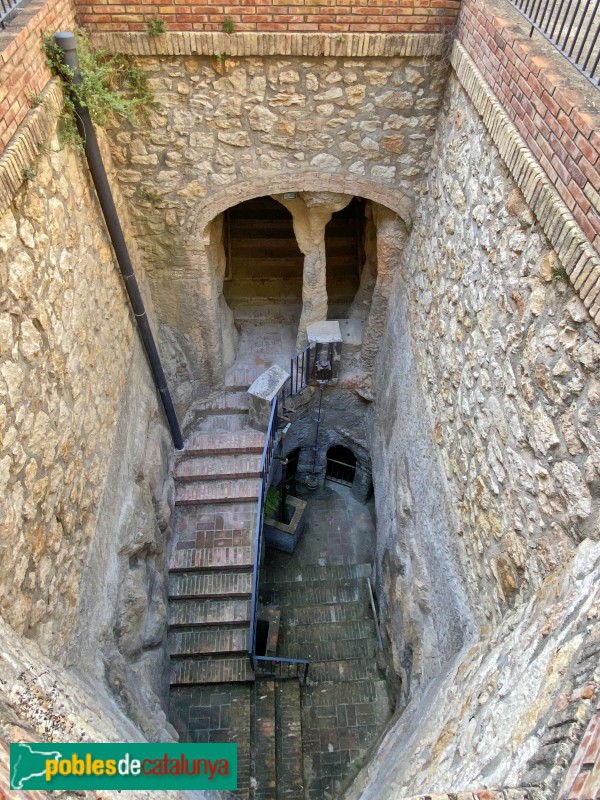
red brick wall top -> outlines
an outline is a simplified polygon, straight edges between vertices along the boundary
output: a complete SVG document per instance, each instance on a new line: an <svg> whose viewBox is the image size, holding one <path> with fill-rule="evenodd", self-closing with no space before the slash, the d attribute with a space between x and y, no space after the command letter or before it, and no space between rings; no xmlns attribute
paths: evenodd
<svg viewBox="0 0 600 800"><path fill-rule="evenodd" d="M0 152L1 154L32 106L32 100L40 94L52 76L45 64L45 56L41 47L41 39L43 32L73 27L74 13L70 0L33 0L16 19L10 22L5 31L0 31Z"/></svg>
<svg viewBox="0 0 600 800"><path fill-rule="evenodd" d="M79 19L90 30L113 31L143 31L147 20L157 13L171 31L221 31L225 19L229 17L238 32L250 31L329 32L439 32L455 25L461 0L231 0L223 5L214 3L210 0L170 0L166 3L159 0L146 0L142 6L134 0L118 3L113 0L100 0L93 4L79 1L75 3Z"/></svg>
<svg viewBox="0 0 600 800"><path fill-rule="evenodd" d="M594 109L594 98L599 92L581 76L548 42L528 38L529 26L513 9L494 1L464 0L459 20L459 39L479 69L595 249L600 253L600 113Z"/></svg>

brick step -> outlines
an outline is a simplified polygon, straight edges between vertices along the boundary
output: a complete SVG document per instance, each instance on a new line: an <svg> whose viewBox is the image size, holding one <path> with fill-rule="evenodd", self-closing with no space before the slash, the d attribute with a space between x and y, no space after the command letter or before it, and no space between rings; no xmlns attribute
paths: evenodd
<svg viewBox="0 0 600 800"><path fill-rule="evenodd" d="M266 604L283 607L300 607L305 603L311 605L344 604L362 602L369 596L364 579L352 579L354 580L322 582L304 588L302 584L261 584L261 594Z"/></svg>
<svg viewBox="0 0 600 800"><path fill-rule="evenodd" d="M330 684L305 688L303 692L302 717L303 747L306 781L305 791L307 800L321 800L325 797L339 796L342 787L350 782L362 765L364 759L384 727L389 716L389 705L384 681L361 681L356 683Z"/></svg>
<svg viewBox="0 0 600 800"><path fill-rule="evenodd" d="M220 626L209 628L194 628L170 629L168 633L168 644L169 652L172 657L203 655L238 654L246 652L248 637L248 624L239 626Z"/></svg>
<svg viewBox="0 0 600 800"><path fill-rule="evenodd" d="M276 723L277 729L276 752L277 776L277 800L304 800L304 779L302 737L301 700L300 684L296 681L279 681L276 686Z"/></svg>
<svg viewBox="0 0 600 800"><path fill-rule="evenodd" d="M237 682L247 682L255 680L248 656L229 656L221 655L208 658L171 658L170 667L170 686L214 684Z"/></svg>
<svg viewBox="0 0 600 800"><path fill-rule="evenodd" d="M199 418L195 424L195 429L200 433L207 433L219 436L228 433L247 433L251 430L248 425L248 413L232 414L224 410L222 413L205 414Z"/></svg>
<svg viewBox="0 0 600 800"><path fill-rule="evenodd" d="M361 658L357 658L340 661L311 661L308 676L308 682L310 685L328 682L341 682L350 681L371 680L378 677L378 673L376 665L374 661Z"/></svg>
<svg viewBox="0 0 600 800"><path fill-rule="evenodd" d="M275 694L275 682L271 680L262 680L254 684L252 695L251 712L251 779L250 800L277 800L276 747Z"/></svg>
<svg viewBox="0 0 600 800"><path fill-rule="evenodd" d="M187 599L185 600L172 600L169 604L169 628L215 625L238 624L250 623L250 599Z"/></svg>
<svg viewBox="0 0 600 800"><path fill-rule="evenodd" d="M176 549L173 553L170 566L170 573L177 572L177 573L204 570L223 570L228 573L234 570L251 570L253 566L253 546L249 544L231 546L219 546L203 548L196 547L185 549Z"/></svg>
<svg viewBox="0 0 600 800"><path fill-rule="evenodd" d="M176 505L195 505L249 502L258 499L259 479L238 479L229 481L216 480L187 482L176 487Z"/></svg>
<svg viewBox="0 0 600 800"><path fill-rule="evenodd" d="M300 583L304 584L344 580L371 577L371 564L345 564L341 565L318 566L314 565L293 567L285 569L266 570L266 582L278 585L289 583Z"/></svg>
<svg viewBox="0 0 600 800"><path fill-rule="evenodd" d="M288 626L284 623L280 629L278 643L283 653L289 645L298 644L306 644L308 648L313 643L329 643L352 640L375 639L375 633L373 620L361 620L314 625L315 624Z"/></svg>
<svg viewBox="0 0 600 800"><path fill-rule="evenodd" d="M340 661L359 658L376 658L376 640L374 635L372 638L362 638L354 640L309 642L292 642L278 648L278 656L282 657L306 659L313 661Z"/></svg>
<svg viewBox="0 0 600 800"><path fill-rule="evenodd" d="M244 432L218 435L202 432L194 432L187 438L185 449L185 456L202 456L250 453L258 453L262 454L265 442L265 434L257 431Z"/></svg>
<svg viewBox="0 0 600 800"><path fill-rule="evenodd" d="M320 604L289 608L282 617L282 624L288 627L299 625L314 625L318 626L329 623L334 623L372 619L372 611L369 603L359 601L368 599L365 594L355 603L342 603Z"/></svg>
<svg viewBox="0 0 600 800"><path fill-rule="evenodd" d="M221 414L225 412L233 414L240 413L244 413L248 412L249 400L247 392L238 391L236 392L226 392L197 406L196 410L200 415L213 414Z"/></svg>
<svg viewBox="0 0 600 800"><path fill-rule="evenodd" d="M259 478L262 454L217 455L213 454L209 456L194 457L186 459L178 463L175 470L175 479L181 482L204 480L231 480L247 478Z"/></svg>
<svg viewBox="0 0 600 800"><path fill-rule="evenodd" d="M207 598L229 597L238 596L242 597L250 596L252 592L252 570L245 572L229 572L225 571L211 572L200 572L196 571L184 572L170 572L168 578L168 591L170 600L202 597Z"/></svg>

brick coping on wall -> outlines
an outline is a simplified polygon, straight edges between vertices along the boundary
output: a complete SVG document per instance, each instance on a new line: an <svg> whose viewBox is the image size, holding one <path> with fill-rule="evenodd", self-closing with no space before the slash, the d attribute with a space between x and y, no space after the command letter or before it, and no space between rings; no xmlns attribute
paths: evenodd
<svg viewBox="0 0 600 800"><path fill-rule="evenodd" d="M91 36L94 43L110 52L120 52L141 56L170 56L185 55L247 57L256 56L360 57L439 57L444 51L445 35L437 33L402 33L396 34L354 33L341 37L335 34L313 33L278 33L250 32L229 34L205 32L169 32L153 38L143 33L92 32Z"/></svg>
<svg viewBox="0 0 600 800"><path fill-rule="evenodd" d="M467 52L459 42L455 42L451 57L451 62L458 79L473 103L508 169L532 210L582 301L595 322L600 325L600 258L569 209L537 160Z"/></svg>
<svg viewBox="0 0 600 800"><path fill-rule="evenodd" d="M458 37L481 73L583 231L600 254L600 93L556 48L537 33L530 39L531 26L506 0L464 0L458 26Z"/></svg>

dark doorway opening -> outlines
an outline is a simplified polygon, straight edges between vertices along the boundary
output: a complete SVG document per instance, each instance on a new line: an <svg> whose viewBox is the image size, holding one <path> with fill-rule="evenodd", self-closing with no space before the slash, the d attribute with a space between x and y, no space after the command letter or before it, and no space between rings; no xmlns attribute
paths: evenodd
<svg viewBox="0 0 600 800"><path fill-rule="evenodd" d="M261 197L241 203L225 212L224 225L224 244L226 259L226 274L223 291L225 299L234 312L255 309L274 317L285 311L287 317L299 316L302 302L302 287L304 258L299 248L294 234L291 214L285 207L270 197Z"/></svg>
<svg viewBox="0 0 600 800"><path fill-rule="evenodd" d="M326 479L345 485L352 486L356 471L356 458L350 449L340 445L334 445L327 450Z"/></svg>
<svg viewBox="0 0 600 800"><path fill-rule="evenodd" d="M359 287L361 273L365 258L364 252L365 202L362 198L354 197L347 207L333 214L325 230L326 267L327 271L328 318L333 319L345 318Z"/></svg>
<svg viewBox="0 0 600 800"><path fill-rule="evenodd" d="M259 619L258 618L256 628L256 640L255 651L258 656L265 656L267 653L267 648L270 625L268 621Z"/></svg>

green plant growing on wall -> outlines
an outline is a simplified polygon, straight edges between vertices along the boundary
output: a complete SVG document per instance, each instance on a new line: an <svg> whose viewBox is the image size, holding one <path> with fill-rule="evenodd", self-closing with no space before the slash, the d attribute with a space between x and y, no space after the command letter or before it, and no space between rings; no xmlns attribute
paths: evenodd
<svg viewBox="0 0 600 800"><path fill-rule="evenodd" d="M26 167L22 169L22 173L21 173L23 180L31 180L35 179L37 173L36 172L33 168L30 167Z"/></svg>
<svg viewBox="0 0 600 800"><path fill-rule="evenodd" d="M112 118L126 119L136 124L146 121L148 112L155 104L146 76L136 64L131 56L119 53L111 54L102 49L94 49L86 35L77 32L77 47L82 80L81 85L74 85L72 70L62 62L62 52L51 35L44 34L42 40L47 65L62 81L65 87L60 132L62 144L72 144L80 150L83 146L75 123L75 102L87 107L93 122L100 127L106 126Z"/></svg>
<svg viewBox="0 0 600 800"><path fill-rule="evenodd" d="M156 190L149 188L142 188L141 193L142 197L147 201L155 205L162 200L162 195Z"/></svg>
<svg viewBox="0 0 600 800"><path fill-rule="evenodd" d="M566 283L570 282L568 274L562 265L555 262L552 266L552 276L554 280Z"/></svg>
<svg viewBox="0 0 600 800"><path fill-rule="evenodd" d="M224 20L222 24L222 29L224 33L228 34L232 34L236 31L235 25L232 19L228 15Z"/></svg>
<svg viewBox="0 0 600 800"><path fill-rule="evenodd" d="M156 37L165 33L167 29L166 23L162 17L156 13L146 20L146 31L149 36Z"/></svg>
<svg viewBox="0 0 600 800"><path fill-rule="evenodd" d="M28 97L30 107L34 108L45 105L44 97L40 94L35 94Z"/></svg>

